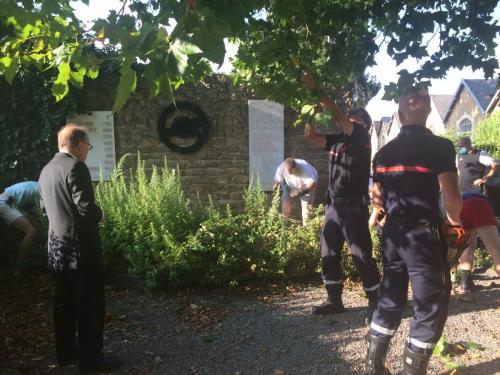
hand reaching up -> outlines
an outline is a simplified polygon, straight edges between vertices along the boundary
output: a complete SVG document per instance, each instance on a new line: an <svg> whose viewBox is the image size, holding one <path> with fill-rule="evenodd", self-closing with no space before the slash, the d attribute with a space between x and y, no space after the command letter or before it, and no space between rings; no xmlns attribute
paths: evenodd
<svg viewBox="0 0 500 375"><path fill-rule="evenodd" d="M309 90L313 90L316 88L316 84L313 78L311 73L306 71L302 71L300 78L300 79L305 85Z"/></svg>

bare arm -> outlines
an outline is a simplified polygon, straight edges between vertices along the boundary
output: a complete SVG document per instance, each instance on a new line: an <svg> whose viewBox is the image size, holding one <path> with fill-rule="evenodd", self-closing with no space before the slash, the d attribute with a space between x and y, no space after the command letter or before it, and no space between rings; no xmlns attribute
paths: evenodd
<svg viewBox="0 0 500 375"><path fill-rule="evenodd" d="M335 121L342 129L348 135L352 134L353 130L353 124L347 115L344 114L334 100L324 95L320 95L320 103L324 110L328 111L332 113ZM303 72L301 79L307 87L311 90L316 90L317 86L309 72Z"/></svg>
<svg viewBox="0 0 500 375"><path fill-rule="evenodd" d="M478 179L474 181L474 185L478 186L482 184L485 184L490 178L494 176L496 172L500 169L500 166L498 162L496 161L494 161L491 165L491 167L488 173L482 178Z"/></svg>
<svg viewBox="0 0 500 375"><path fill-rule="evenodd" d="M313 183L307 184L306 183L306 188L303 190L306 190L308 192L313 189L316 185L316 181L311 182Z"/></svg>
<svg viewBox="0 0 500 375"><path fill-rule="evenodd" d="M378 210L382 210L383 212L383 193L379 182L374 182L371 189L372 203L374 207Z"/></svg>
<svg viewBox="0 0 500 375"><path fill-rule="evenodd" d="M306 123L304 130L304 135L307 141L316 145L322 148L326 148L327 141L326 139L326 135L316 133L316 125L313 121L313 124Z"/></svg>
<svg viewBox="0 0 500 375"><path fill-rule="evenodd" d="M444 172L438 175L438 177L441 191L443 195L444 203L446 210L448 219L452 225L461 225L460 217L460 213L462 209L462 199L459 191L458 184L458 177L457 173L453 172Z"/></svg>

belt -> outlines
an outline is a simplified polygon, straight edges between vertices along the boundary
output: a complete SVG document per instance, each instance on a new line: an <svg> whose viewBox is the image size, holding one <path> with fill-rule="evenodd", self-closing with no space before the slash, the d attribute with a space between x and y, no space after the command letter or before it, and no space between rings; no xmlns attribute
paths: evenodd
<svg viewBox="0 0 500 375"><path fill-rule="evenodd" d="M424 228L430 233L434 235L438 238L441 238L441 225L437 223L433 222L429 220L409 220L387 216L386 224L393 225L404 228L409 229Z"/></svg>
<svg viewBox="0 0 500 375"><path fill-rule="evenodd" d="M331 203L333 204L354 203L361 203L367 205L369 204L369 197L367 196L361 196L353 197L345 196L341 196L339 197L331 197Z"/></svg>

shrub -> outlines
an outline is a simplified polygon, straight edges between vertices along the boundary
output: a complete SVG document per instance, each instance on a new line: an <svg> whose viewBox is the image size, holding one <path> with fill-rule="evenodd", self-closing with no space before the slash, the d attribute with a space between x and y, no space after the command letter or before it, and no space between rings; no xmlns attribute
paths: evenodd
<svg viewBox="0 0 500 375"><path fill-rule="evenodd" d="M180 286L193 285L235 285L255 280L266 280L308 275L317 272L320 266L319 237L323 221L323 207L314 209L307 227L295 220L282 219L280 197L277 193L270 196L263 192L259 184L243 193L244 207L242 213L233 213L229 206L218 208L208 198L209 204L202 204L199 199L193 202L185 197L177 170L169 168L166 162L160 172L154 167L149 178L139 154L136 170L125 177L122 159L110 181L99 183L96 190L96 198L106 214L106 221L101 231L105 260L108 267L127 266L132 273L142 276L149 287L172 285ZM358 278L346 247L343 259L345 278Z"/></svg>
<svg viewBox="0 0 500 375"><path fill-rule="evenodd" d="M207 219L203 222L198 230L188 241L185 247L184 259L186 260L186 268L194 269L199 283L215 285L232 285L253 280L273 279L313 273L317 270L319 261L318 240L320 216L316 215L305 228L300 222L284 220L281 216L280 207L280 197L276 194L270 197L258 187L254 189L248 189L244 194L244 211L240 214L234 215L229 207L221 212L212 207Z"/></svg>
<svg viewBox="0 0 500 375"><path fill-rule="evenodd" d="M490 155L496 159L500 159L500 112L497 112L481 119L474 127L472 134L468 133L459 134L455 129L448 129L442 136L452 141L456 148L458 149L457 143L459 138L463 136L471 136L472 138L474 147L487 151Z"/></svg>
<svg viewBox="0 0 500 375"><path fill-rule="evenodd" d="M181 188L177 170L168 168L166 161L160 173L154 166L150 177L146 176L144 163L139 156L135 173L130 172L127 180L123 169L123 157L119 162L114 174L109 182L100 182L96 189L96 198L106 215L106 220L101 231L102 235L104 254L107 265L116 265L116 260L125 259L133 273L145 276L147 283L152 286L178 262L178 256L189 234L195 231L205 218L206 213L197 202L192 203L184 194Z"/></svg>
<svg viewBox="0 0 500 375"><path fill-rule="evenodd" d="M490 155L496 159L500 159L500 112L496 112L487 117L483 119L474 127L473 136L474 143L477 148L487 151Z"/></svg>

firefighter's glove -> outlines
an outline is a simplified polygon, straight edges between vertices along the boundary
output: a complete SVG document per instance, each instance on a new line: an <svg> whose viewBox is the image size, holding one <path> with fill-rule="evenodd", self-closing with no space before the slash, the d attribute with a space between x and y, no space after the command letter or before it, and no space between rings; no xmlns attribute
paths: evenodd
<svg viewBox="0 0 500 375"><path fill-rule="evenodd" d="M445 225L443 229L443 235L448 247L447 258L448 262L451 267L455 265L462 254L468 246L469 233L463 227L456 225Z"/></svg>

